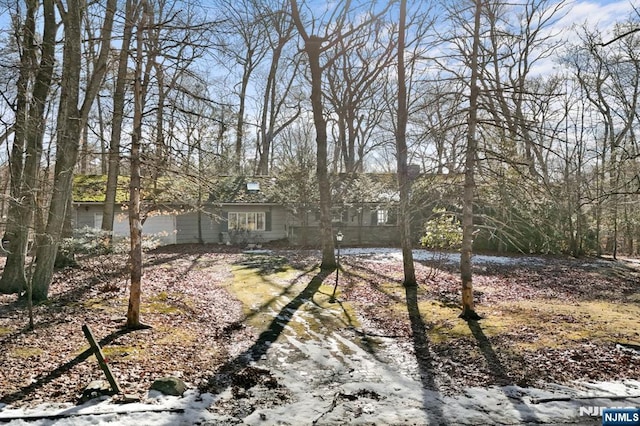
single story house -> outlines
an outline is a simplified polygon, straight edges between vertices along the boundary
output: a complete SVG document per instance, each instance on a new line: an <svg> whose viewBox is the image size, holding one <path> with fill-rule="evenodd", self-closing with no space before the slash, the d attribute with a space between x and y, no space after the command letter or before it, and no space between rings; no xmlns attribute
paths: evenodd
<svg viewBox="0 0 640 426"><path fill-rule="evenodd" d="M208 194L207 198L197 195L194 182L190 185L176 181L164 181L142 196L148 214L143 224L143 237L152 236L164 244L205 243L256 245L283 239L294 245L316 245L320 239L320 218L317 183L310 171L301 171L292 175L275 177L261 176L221 176L208 183L206 190L201 187L199 192ZM344 245L399 245L397 214L398 193L395 173L378 174L338 175L332 177L332 227L344 235ZM100 229L104 204L105 176L77 176L74 182L74 228L79 229L86 226ZM126 201L128 197L128 180L123 178L118 192L114 233L116 237L129 235L129 230ZM416 236L420 235L420 227L423 222L422 209L416 209ZM433 189L433 184L425 180L416 183L414 187ZM424 193L414 197L423 207L432 202L425 199Z"/></svg>
<svg viewBox="0 0 640 426"><path fill-rule="evenodd" d="M206 243L241 244L257 244L287 238L287 212L283 206L270 200L263 189L265 184L273 184L270 180L239 177L221 177L212 185L213 189L206 200L197 202L191 193L173 194L176 188L166 191L156 189L151 196L147 194L142 195L144 209L147 213L143 223L143 236L158 239L161 244ZM106 176L76 176L74 183L74 193L72 222L75 230L87 227L99 229L101 227L105 196ZM127 211L128 187L128 178L119 178L113 232L115 237L128 237L130 232ZM164 182L168 188L172 183Z"/></svg>

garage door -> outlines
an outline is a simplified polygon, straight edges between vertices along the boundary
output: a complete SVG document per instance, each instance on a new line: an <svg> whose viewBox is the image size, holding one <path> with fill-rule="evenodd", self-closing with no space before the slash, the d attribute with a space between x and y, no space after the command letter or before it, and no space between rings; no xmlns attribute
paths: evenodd
<svg viewBox="0 0 640 426"><path fill-rule="evenodd" d="M143 238L150 236L161 241L162 245L176 244L176 220L175 215L159 215L148 217L143 226ZM128 237L130 235L129 228L129 222L127 214L116 214L114 221L114 236ZM96 226L98 229L101 225L102 217L102 213L96 213Z"/></svg>
<svg viewBox="0 0 640 426"><path fill-rule="evenodd" d="M148 217L143 226L143 235L152 236L162 241L162 245L172 244L176 244L176 219L175 215L162 215L158 216L154 216Z"/></svg>

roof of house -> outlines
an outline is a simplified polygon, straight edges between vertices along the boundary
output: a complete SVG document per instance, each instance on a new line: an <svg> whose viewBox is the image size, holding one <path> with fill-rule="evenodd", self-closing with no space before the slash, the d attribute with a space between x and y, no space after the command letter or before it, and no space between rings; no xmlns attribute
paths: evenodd
<svg viewBox="0 0 640 426"><path fill-rule="evenodd" d="M275 177L265 176L221 176L210 183L210 191L208 201L220 204L239 204L243 203L254 204L272 204L277 202L273 194L277 187L278 182Z"/></svg>
<svg viewBox="0 0 640 426"><path fill-rule="evenodd" d="M335 175L333 186L333 196L335 200L347 204L362 203L385 204L397 202L399 198L399 194L397 182L397 178L395 173L372 173L346 174Z"/></svg>
<svg viewBox="0 0 640 426"><path fill-rule="evenodd" d="M303 178L266 176L218 176L202 184L208 196L205 202L217 204L298 204L303 197L307 203L319 203L317 184L310 181L297 190L289 190L300 185ZM362 173L360 174L339 174L331 176L332 197L334 204L393 204L399 200L396 173ZM149 184L143 179L142 200L165 204L196 204L198 184L186 178L174 178L162 177ZM104 203L107 177L103 175L78 175L74 177L73 200L77 203ZM419 175L413 182L414 194L431 193L441 187L446 192L454 190L461 180L459 175ZM129 200L129 176L119 176L116 197L116 202L121 203Z"/></svg>
<svg viewBox="0 0 640 426"><path fill-rule="evenodd" d="M77 203L82 203L105 202L106 198L106 191L107 175L75 175L73 180L72 195L73 201ZM116 202L126 202L129 198L129 177L125 176L119 176L116 192Z"/></svg>
<svg viewBox="0 0 640 426"><path fill-rule="evenodd" d="M196 185L186 179L174 179L167 177L160 177L154 180L143 178L142 183L141 199L147 202L151 202L165 204L177 204L193 202L197 199ZM102 203L106 201L106 195L107 175L75 175L73 182L72 195L74 203ZM130 182L130 176L118 176L118 180L116 192L116 203L124 203L129 200Z"/></svg>

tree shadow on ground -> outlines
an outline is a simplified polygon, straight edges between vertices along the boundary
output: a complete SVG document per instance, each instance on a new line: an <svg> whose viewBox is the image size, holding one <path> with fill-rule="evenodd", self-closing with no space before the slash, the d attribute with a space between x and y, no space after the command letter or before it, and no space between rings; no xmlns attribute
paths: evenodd
<svg viewBox="0 0 640 426"><path fill-rule="evenodd" d="M501 386L510 386L515 384L513 379L503 364L490 341L484 333L480 324L477 320L468 320L467 324L471 332L478 343L478 347L486 362L490 372L493 376L496 383ZM538 416L523 403L512 405L519 413L521 422L532 423L540 423ZM510 401L512 397L507 393L504 393Z"/></svg>
<svg viewBox="0 0 640 426"><path fill-rule="evenodd" d="M249 348L234 358L222 365L218 369L205 385L201 387L201 391L207 391L219 393L227 387L230 386L235 375L255 361L260 359L265 356L272 343L275 342L292 319L294 315L303 304L311 300L318 291L323 282L331 272L329 271L320 271L299 294L287 303L274 318L266 329L258 337L255 343Z"/></svg>
<svg viewBox="0 0 640 426"><path fill-rule="evenodd" d="M89 348L78 355L74 358L59 366L48 373L36 378L32 383L10 394L2 396L0 402L7 404L21 400L27 395L33 392L47 384L57 379L87 359L94 354L93 349ZM114 342L116 339L133 331L125 328L121 328L102 338L98 343L102 347Z"/></svg>
<svg viewBox="0 0 640 426"><path fill-rule="evenodd" d="M341 268L341 275L347 279L347 286L344 290L351 290L356 282L361 281L367 282L375 291L387 298L389 302L398 303L403 302L401 293L394 291L396 287L392 286L385 288L380 284L387 283L393 283L401 281L402 276L393 276L360 264L343 261L345 268ZM345 269L347 265L350 269Z"/></svg>
<svg viewBox="0 0 640 426"><path fill-rule="evenodd" d="M413 345L419 371L421 382L424 389L433 392L433 396L426 392L424 394L424 404L425 410L429 418L429 424L434 424L444 425L448 424L444 416L442 408L442 401L439 395L438 387L435 381L435 369L433 359L430 352L430 346L427 334L427 328L420 312L418 301L418 286L405 286L405 291L407 307L412 334Z"/></svg>
<svg viewBox="0 0 640 426"><path fill-rule="evenodd" d="M280 288L280 291L272 297L258 305L252 307L251 312L245 315L239 320L234 322L227 326L227 328L235 329L240 328L242 323L252 319L266 309L274 305L280 298L292 295L294 288L317 268L319 265L313 265L310 269L299 274L287 285L283 287L271 282L259 273L258 274L265 283L267 283L274 288ZM312 299L311 301L317 305Z"/></svg>
<svg viewBox="0 0 640 426"><path fill-rule="evenodd" d="M286 272L291 265L286 257L279 255L272 254L264 255L260 253L247 253L244 257L233 263L241 268L254 270L261 276L269 275L281 272Z"/></svg>

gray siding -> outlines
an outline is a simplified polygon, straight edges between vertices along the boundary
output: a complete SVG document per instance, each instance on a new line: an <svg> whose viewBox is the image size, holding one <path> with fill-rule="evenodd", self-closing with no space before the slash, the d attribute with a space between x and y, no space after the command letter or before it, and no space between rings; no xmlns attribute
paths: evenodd
<svg viewBox="0 0 640 426"><path fill-rule="evenodd" d="M388 207L388 224L377 223L378 206L363 206L361 211L352 207L348 209L348 214L334 214L333 218L340 216L342 220L336 220L332 222L332 229L337 233L339 229L344 236L344 245L399 246L399 229L396 223L396 215L392 209ZM311 212L307 215L309 222L308 227L304 227L300 218L292 218L292 223L289 229L289 240L292 244L303 245L320 245L320 225L315 212Z"/></svg>
<svg viewBox="0 0 640 426"><path fill-rule="evenodd" d="M198 243L199 234L198 227L198 215L195 211L180 215L178 215L176 220L177 234L177 244L192 243ZM221 226L219 216L210 210L201 213L201 228L203 242L208 243L217 243L221 242L220 236Z"/></svg>
<svg viewBox="0 0 640 426"><path fill-rule="evenodd" d="M229 234L231 241L239 244L248 243L257 243L266 242L283 239L287 237L287 214L285 209L281 206L239 205L232 206L231 205L222 207L220 215L226 218L229 212L264 212L268 214L267 223L271 226L264 231L236 232L230 231Z"/></svg>
<svg viewBox="0 0 640 426"><path fill-rule="evenodd" d="M342 246L348 247L349 246L365 245L372 246L396 246L400 245L399 230L397 226L386 225L384 226L368 225L370 226L349 226L333 227L334 232L340 231L344 236ZM291 227L290 231L289 240L293 245L304 245L321 246L321 235L319 227Z"/></svg>
<svg viewBox="0 0 640 426"><path fill-rule="evenodd" d="M334 226L362 226L377 225L377 216L378 206L360 206L360 213L357 208L349 207L348 210L342 210L332 213ZM319 210L306 211L308 226L315 227L320 225L319 216ZM291 215L291 222L292 226L303 226L301 214L295 215ZM385 225L395 225L396 223L392 209L382 206L379 208L389 210L391 222Z"/></svg>
<svg viewBox="0 0 640 426"><path fill-rule="evenodd" d="M222 207L207 207L201 216L201 225L202 239L204 243L223 243L223 231L226 237L239 244L248 243L265 242L287 238L289 217L284 207L280 206L256 205L226 205ZM267 213L267 223L268 227L266 231L245 232L241 233L237 232L233 235L227 232L226 221L228 212L262 212ZM176 229L175 240L176 244L198 243L198 215L195 211L176 215L175 222ZM84 205L76 206L74 218L74 228L79 229L85 226L92 227L98 226L95 220L96 213L101 213L103 208L101 203L94 205Z"/></svg>
<svg viewBox="0 0 640 426"><path fill-rule="evenodd" d="M93 228L96 226L95 219L95 213L102 213L103 209L103 205L90 205L88 206L81 206L76 209L74 229L80 229L86 227Z"/></svg>
<svg viewBox="0 0 640 426"><path fill-rule="evenodd" d="M206 212L202 214L202 238L204 243L223 243L226 236L233 243L242 244L246 243L265 242L287 238L287 214L284 208L280 206L250 205L227 205L220 208L207 208ZM228 212L264 212L269 215L268 222L270 226L266 231L244 232L228 232L226 222ZM177 243L198 243L198 222L197 213L191 212L177 216Z"/></svg>

